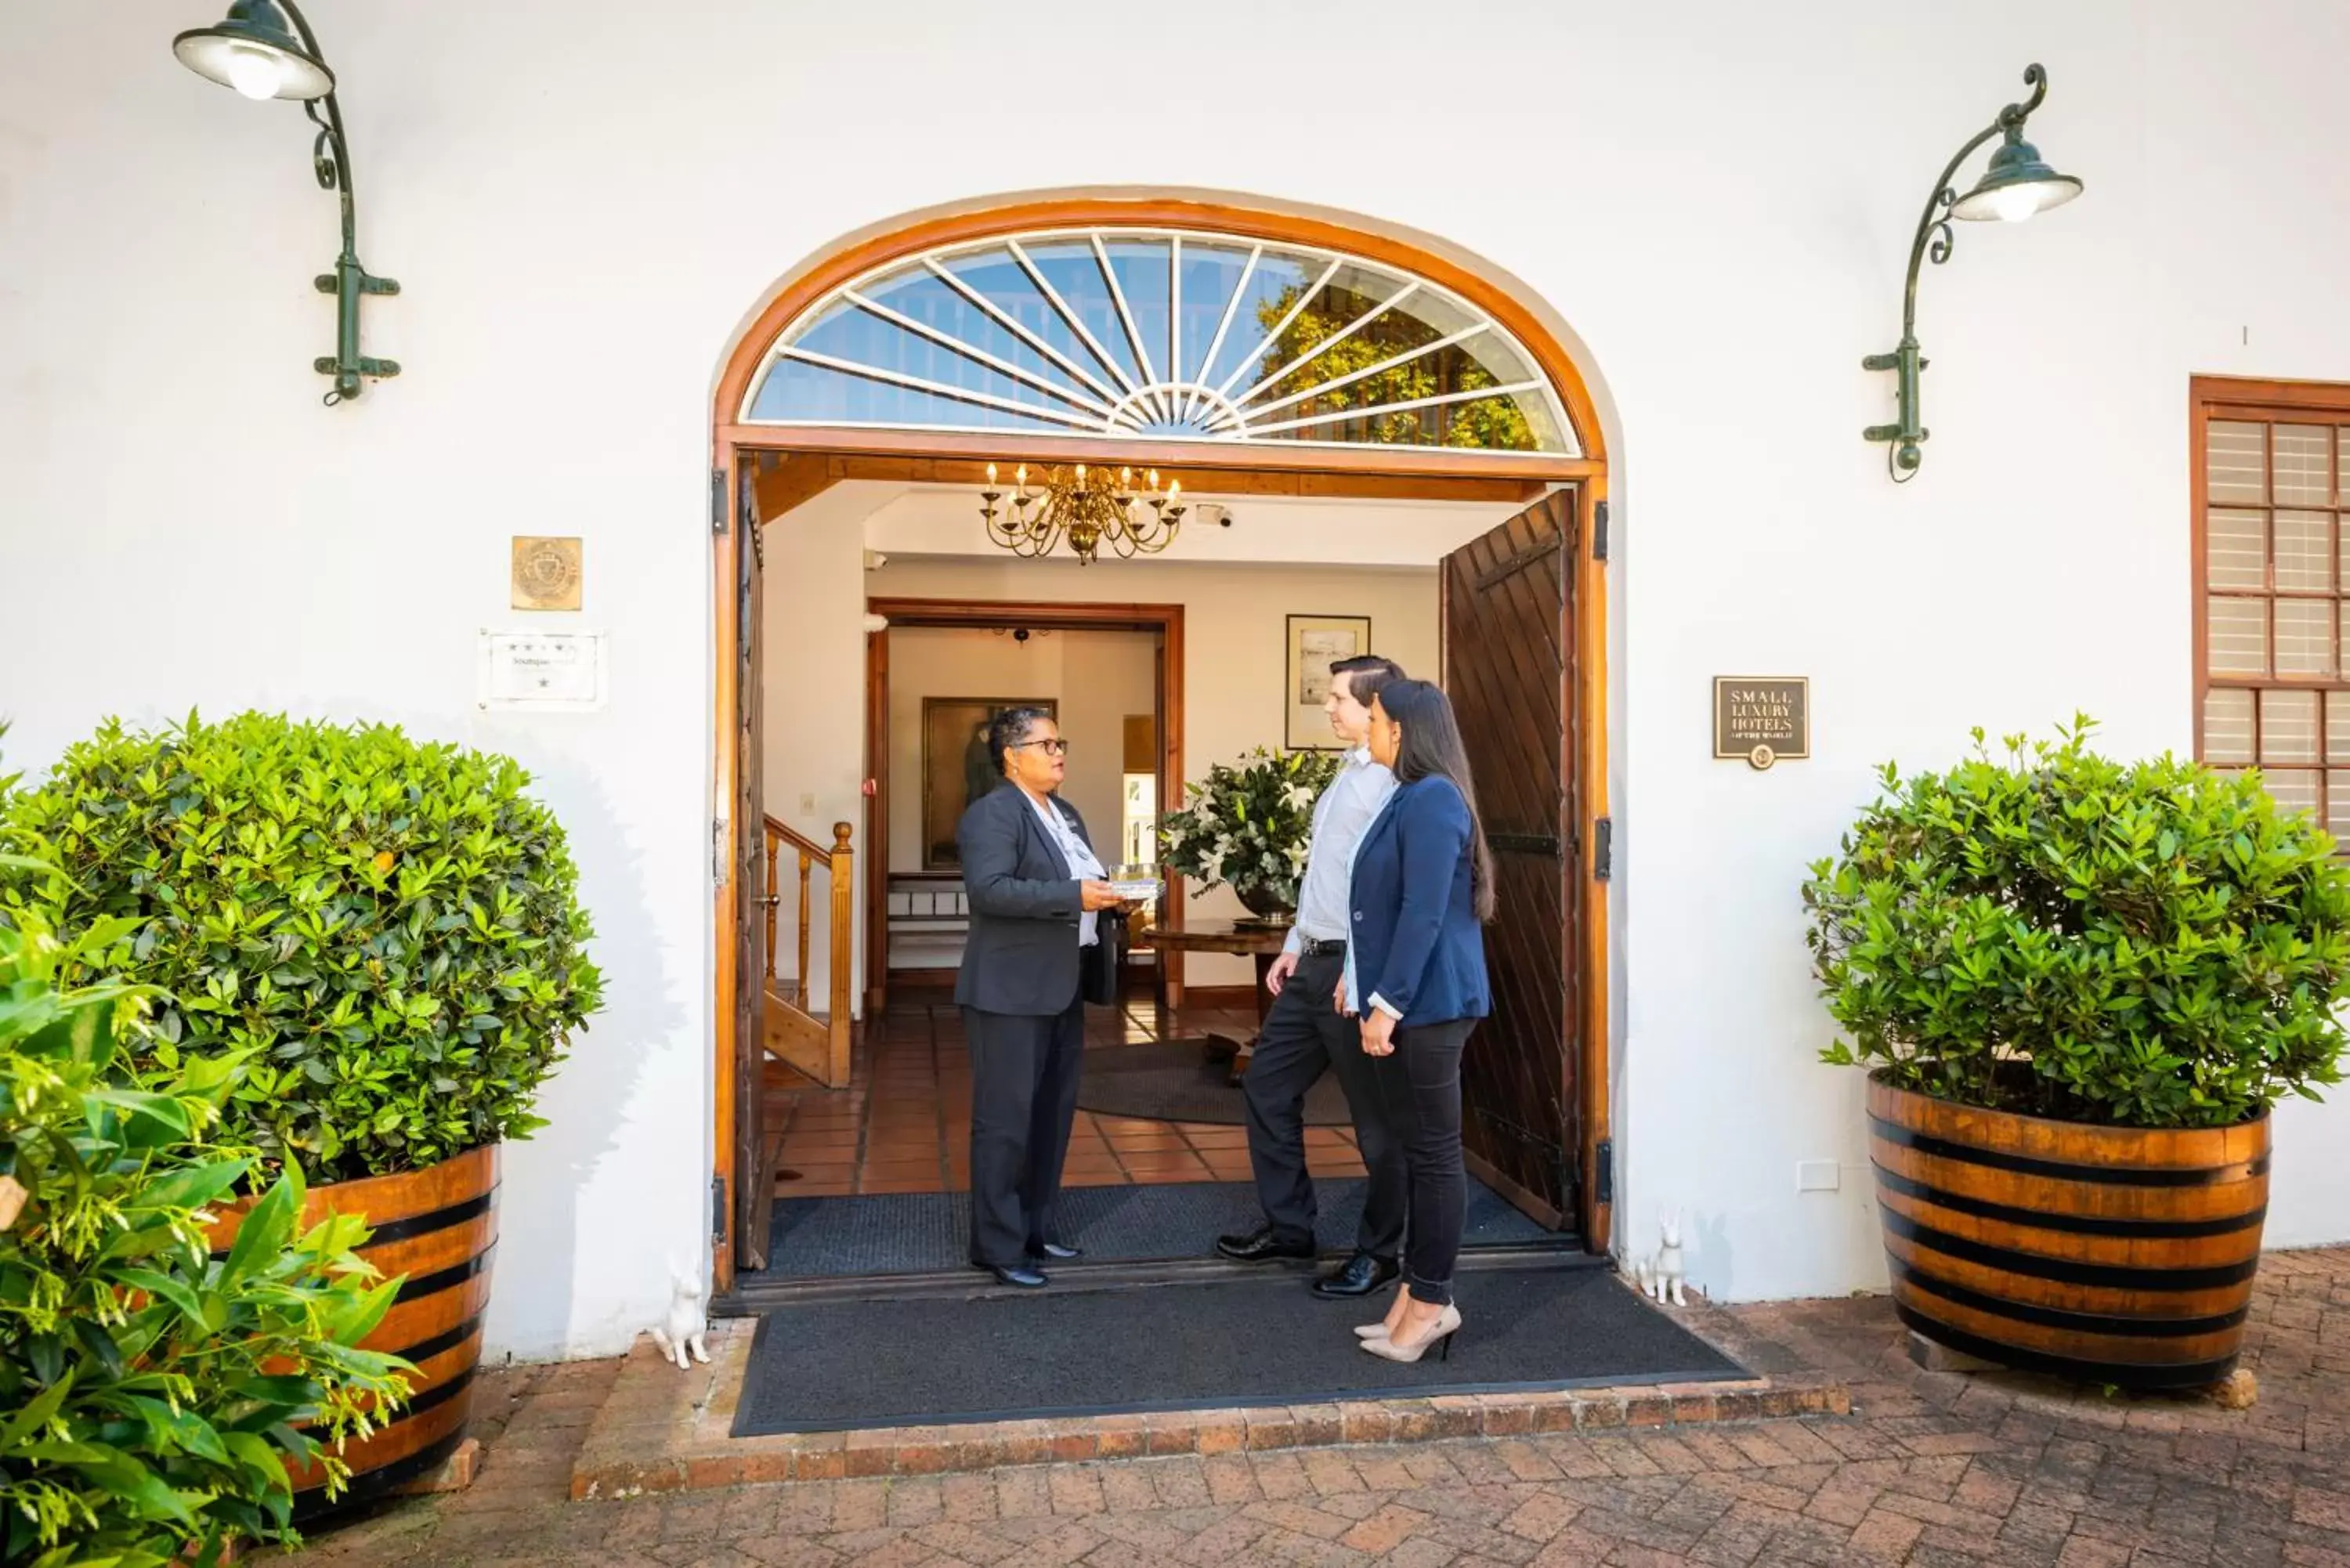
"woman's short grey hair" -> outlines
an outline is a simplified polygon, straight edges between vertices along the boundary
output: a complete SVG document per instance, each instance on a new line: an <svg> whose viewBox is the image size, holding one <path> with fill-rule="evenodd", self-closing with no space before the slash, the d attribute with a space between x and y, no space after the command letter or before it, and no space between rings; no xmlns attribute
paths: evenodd
<svg viewBox="0 0 2350 1568"><path fill-rule="evenodd" d="M1052 714L1041 707L1024 706L1006 709L996 716L988 727L987 746L992 763L998 774L1004 774L1008 751L1026 740L1037 721L1052 719Z"/></svg>

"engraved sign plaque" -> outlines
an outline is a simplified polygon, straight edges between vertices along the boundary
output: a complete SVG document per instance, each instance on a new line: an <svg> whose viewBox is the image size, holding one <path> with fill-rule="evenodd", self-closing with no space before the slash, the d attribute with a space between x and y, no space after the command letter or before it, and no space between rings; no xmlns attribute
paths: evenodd
<svg viewBox="0 0 2350 1568"><path fill-rule="evenodd" d="M514 608L534 610L578 610L581 607L582 574L582 540L576 536L515 536L512 537L511 604Z"/></svg>
<svg viewBox="0 0 2350 1568"><path fill-rule="evenodd" d="M477 701L484 711L590 712L604 706L607 678L606 637L602 632L542 632L484 628L479 634L477 662Z"/></svg>
<svg viewBox="0 0 2350 1568"><path fill-rule="evenodd" d="M1745 761L1759 772L1783 760L1809 757L1809 678L1717 676L1714 681L1713 721L1715 759Z"/></svg>

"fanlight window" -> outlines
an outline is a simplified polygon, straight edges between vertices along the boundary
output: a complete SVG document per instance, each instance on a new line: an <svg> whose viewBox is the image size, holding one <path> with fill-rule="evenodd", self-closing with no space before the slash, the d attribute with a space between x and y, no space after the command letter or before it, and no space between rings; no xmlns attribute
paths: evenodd
<svg viewBox="0 0 2350 1568"><path fill-rule="evenodd" d="M1433 283L1347 254L1201 233L1091 228L990 240L894 263L837 290L778 340L745 402L747 422L1210 441L1361 444L1581 455L1575 430L1533 357L1493 318Z"/></svg>

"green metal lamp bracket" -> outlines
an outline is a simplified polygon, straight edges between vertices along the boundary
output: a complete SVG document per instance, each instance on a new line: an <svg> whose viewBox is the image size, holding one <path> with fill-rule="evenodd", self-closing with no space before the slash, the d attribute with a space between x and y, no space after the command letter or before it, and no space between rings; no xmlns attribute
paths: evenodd
<svg viewBox="0 0 2350 1568"><path fill-rule="evenodd" d="M1921 355L1914 331L1917 294L1921 263L1946 264L1956 244L1948 212L1959 198L1952 180L1967 159L1996 135L2016 141L2026 120L2046 95L2046 72L2039 63L2027 67L2022 79L2033 90L2026 101L2007 105L1991 125L1970 138L1949 161L1927 202L1916 231L1908 267L1901 341L1893 352L1866 356L1861 364L1867 370L1897 372L1898 422L1866 427L1863 433L1866 441L1888 442L1888 472L1897 483L1914 476L1922 461L1921 444L1930 434L1920 423L1919 374L1929 362Z"/></svg>
<svg viewBox="0 0 2350 1568"><path fill-rule="evenodd" d="M360 394L363 378L386 379L400 374L397 361L362 357L359 351L359 304L362 295L396 296L400 288L395 280L369 274L356 254L355 196L351 161L336 94L330 90L318 99L304 100L305 112L319 130L314 144L313 170L320 188L339 193L342 246L332 274L318 275L314 281L318 292L336 296L338 302L338 339L336 355L314 359L315 370L334 377L334 389L322 400L329 408ZM279 0L313 58L323 58L316 38L294 0Z"/></svg>

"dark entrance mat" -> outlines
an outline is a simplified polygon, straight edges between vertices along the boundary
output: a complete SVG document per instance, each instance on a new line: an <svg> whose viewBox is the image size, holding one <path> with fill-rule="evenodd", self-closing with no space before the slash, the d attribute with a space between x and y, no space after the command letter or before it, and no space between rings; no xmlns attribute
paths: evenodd
<svg viewBox="0 0 2350 1568"><path fill-rule="evenodd" d="M1450 1359L1397 1365L1359 1351L1349 1326L1377 1315L1372 1305L1319 1301L1292 1277L1141 1288L983 1293L965 1298L830 1303L795 1307L762 1318L752 1350L733 1436L1183 1409L1709 1380L1747 1374L1606 1272L1586 1266L1464 1271L1456 1286L1465 1322Z"/></svg>
<svg viewBox="0 0 2350 1568"><path fill-rule="evenodd" d="M925 1272L962 1268L968 1261L969 1208L967 1194L931 1193L777 1199L774 1207L768 1266L760 1280L806 1280ZM1217 1236L1251 1231L1264 1222L1253 1184L1197 1182L1131 1186L1071 1187L1062 1191L1061 1240L1084 1248L1087 1263L1153 1262L1211 1257ZM1464 1246L1479 1248L1565 1244L1569 1239L1544 1229L1472 1178L1469 1183ZM1351 1251L1365 1191L1361 1178L1317 1181L1317 1239L1325 1251Z"/></svg>
<svg viewBox="0 0 2350 1568"><path fill-rule="evenodd" d="M1155 1043L1088 1050L1084 1058L1078 1097L1079 1108L1097 1114L1152 1120L1239 1126L1245 1120L1243 1090L1230 1081L1230 1058L1210 1062L1205 1040L1184 1038ZM1308 1126L1351 1126L1350 1110L1336 1074L1326 1072L1306 1095L1303 1115Z"/></svg>

